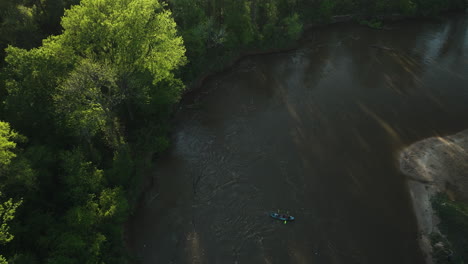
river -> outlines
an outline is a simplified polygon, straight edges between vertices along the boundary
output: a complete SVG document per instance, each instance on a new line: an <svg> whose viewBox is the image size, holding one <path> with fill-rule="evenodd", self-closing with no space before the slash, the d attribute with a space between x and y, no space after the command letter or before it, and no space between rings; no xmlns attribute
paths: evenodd
<svg viewBox="0 0 468 264"><path fill-rule="evenodd" d="M439 20L400 21L388 24L388 30L375 30L357 25L337 24L306 32L294 51L245 58L228 71L218 75L204 83L203 87L187 100L177 115L170 149L156 161L154 176L156 184L149 190L129 223L128 232L129 247L142 263L337 263L363 263L416 264L425 262L417 241L417 227L404 176L398 168L399 151L414 142L430 136L452 134L468 127L468 15L458 14ZM279 210L296 216L296 221L286 224L268 217L269 212Z"/></svg>

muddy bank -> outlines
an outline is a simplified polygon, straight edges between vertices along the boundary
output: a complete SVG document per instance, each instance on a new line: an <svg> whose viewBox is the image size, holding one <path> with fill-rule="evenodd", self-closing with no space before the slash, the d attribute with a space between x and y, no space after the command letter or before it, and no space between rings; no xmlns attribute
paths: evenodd
<svg viewBox="0 0 468 264"><path fill-rule="evenodd" d="M288 52L297 49L300 44L300 40L298 41L291 40L290 43L282 47L271 48L267 49L257 48L240 51L231 59L226 62L224 66L219 69L209 70L203 73L194 80L187 84L186 96L190 97L190 94L199 90L206 82L220 74L224 73L230 70L242 60L248 57ZM359 15L357 14L348 14L346 15L338 15L332 16L328 22L309 24L304 25L302 37L312 30L329 26L341 23L357 23ZM414 19L415 17L399 14L389 14L387 15L381 15L377 17L378 20L392 22L407 19Z"/></svg>
<svg viewBox="0 0 468 264"><path fill-rule="evenodd" d="M292 40L286 46L277 47L266 49L262 48L258 48L242 50L237 51L237 55L234 55L233 58L227 60L221 68L217 69L211 69L201 73L198 77L186 84L186 89L181 104L188 100L191 101L194 96L196 96L202 86L211 79L230 70L237 64L244 59L249 57L289 52L294 50L301 46L301 39L311 31L319 28L330 27L334 25L348 23L359 24L358 21L365 18L356 13L355 14L337 15L333 16L326 22L306 24L303 28L303 33L300 39L296 41ZM379 21L392 23L393 22L406 20L410 21L427 20L431 18L426 17L407 15L399 13L394 13L392 14L378 15L374 18ZM449 13L462 13L466 10L446 10L442 13L448 16ZM377 30L391 30L391 28L385 27L379 28L381 29L373 28Z"/></svg>
<svg viewBox="0 0 468 264"><path fill-rule="evenodd" d="M436 216L431 205L431 197L440 192L446 192L451 199L460 200L468 200L468 177L465 175L468 170L468 130L466 130L454 135L445 137L434 137L423 140L413 144L402 152L400 158L400 165L401 169L407 176L407 181L418 224L420 235L420 244L426 258L426 263L433 263L431 256L432 250L430 240L430 234L433 232L438 232L437 225L439 221Z"/></svg>

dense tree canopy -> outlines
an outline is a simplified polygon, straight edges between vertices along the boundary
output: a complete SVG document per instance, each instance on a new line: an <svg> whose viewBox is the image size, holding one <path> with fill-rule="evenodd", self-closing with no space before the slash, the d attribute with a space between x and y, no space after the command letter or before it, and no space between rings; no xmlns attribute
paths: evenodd
<svg viewBox="0 0 468 264"><path fill-rule="evenodd" d="M149 72L154 83L168 77L171 71L180 66L184 61L184 55L185 49L183 45L182 38L177 35L175 22L171 18L170 11L163 9L163 5L154 0L141 0L137 1L121 0L106 0L102 1L82 0L80 5L74 6L66 12L62 22L64 30L63 36L64 45L72 47L75 53L82 57L93 58L113 65L121 76L138 72Z"/></svg>
<svg viewBox="0 0 468 264"><path fill-rule="evenodd" d="M43 263L117 263L125 261L119 249L122 245L122 223L126 219L128 208L128 188L135 170L125 168L132 165L132 149L127 146L126 131L130 128L138 131L138 126L132 123L136 115L141 116L139 109L146 109L151 106L162 109L175 103L183 89L173 72L185 62L185 49L169 10L156 0L133 0L103 1L85 0L65 12L62 21L62 34L46 38L41 46L29 50L11 46L6 49L6 53L3 84L5 93L3 112L6 119L18 130L24 131L29 140L22 139L18 153L11 151L18 145L11 139L19 137L7 123L0 123L0 161L2 166L10 165L0 183L3 190L8 190L8 195L25 199L18 213L18 219L11 227L12 232L4 228L2 232L8 239L7 251L12 262L20 262L26 259ZM16 208L9 199L6 215L9 221ZM10 233L15 233L15 240L11 241ZM156 136L155 143L162 135Z"/></svg>

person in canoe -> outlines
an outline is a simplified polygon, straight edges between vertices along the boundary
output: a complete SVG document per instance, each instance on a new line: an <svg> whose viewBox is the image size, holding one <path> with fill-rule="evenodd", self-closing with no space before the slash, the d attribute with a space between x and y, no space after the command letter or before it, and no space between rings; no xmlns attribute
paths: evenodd
<svg viewBox="0 0 468 264"><path fill-rule="evenodd" d="M275 212L271 212L270 215L272 218L283 221L287 222L288 221L293 221L295 218L293 216L285 214L280 214Z"/></svg>

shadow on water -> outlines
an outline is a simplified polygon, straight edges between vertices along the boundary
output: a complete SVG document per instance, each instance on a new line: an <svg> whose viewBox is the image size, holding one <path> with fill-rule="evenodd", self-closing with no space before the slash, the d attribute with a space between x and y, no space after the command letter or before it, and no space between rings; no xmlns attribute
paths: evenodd
<svg viewBox="0 0 468 264"><path fill-rule="evenodd" d="M310 32L303 38L301 47L292 52L263 56L254 56L243 60L230 71L209 81L195 100L196 106L190 105L179 113L171 150L156 163L158 183L132 219L129 230L130 246L142 263L424 263L417 242L417 230L404 178L398 167L398 152L413 142L431 136L455 133L468 127L468 57L467 16L455 16L443 22L396 22L390 31L377 31L357 26L337 25ZM298 221L286 224L268 217L268 211L279 209L289 211Z"/></svg>

